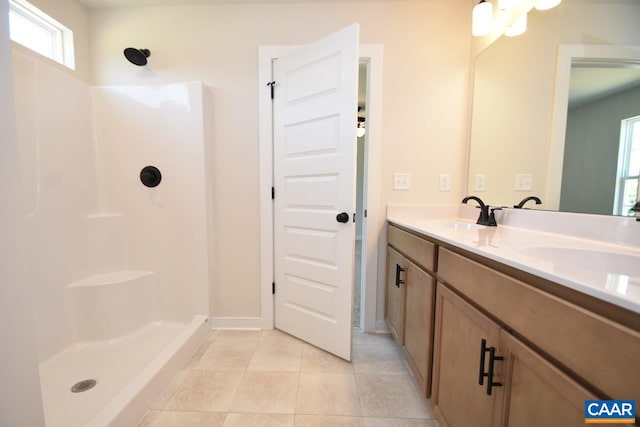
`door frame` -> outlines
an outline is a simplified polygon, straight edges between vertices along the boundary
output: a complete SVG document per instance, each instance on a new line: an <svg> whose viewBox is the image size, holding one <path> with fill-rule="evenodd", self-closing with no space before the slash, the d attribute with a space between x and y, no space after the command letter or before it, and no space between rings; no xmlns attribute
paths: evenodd
<svg viewBox="0 0 640 427"><path fill-rule="evenodd" d="M367 211L366 241L365 251L367 260L365 270L366 283L362 290L361 305L363 321L361 326L364 332L374 332L376 327L377 288L378 276L378 240L384 224L380 214L381 125L382 115L382 78L383 44L360 44L359 49L360 60L368 62L367 85L367 137L368 149L366 161L367 165L367 187L366 191ZM295 50L301 46L259 46L258 57L259 148L260 186L260 258L261 328L267 330L274 328L274 297L272 291L272 284L274 280L273 209L271 190L273 183L273 107L267 82L272 81L272 61L277 58Z"/></svg>

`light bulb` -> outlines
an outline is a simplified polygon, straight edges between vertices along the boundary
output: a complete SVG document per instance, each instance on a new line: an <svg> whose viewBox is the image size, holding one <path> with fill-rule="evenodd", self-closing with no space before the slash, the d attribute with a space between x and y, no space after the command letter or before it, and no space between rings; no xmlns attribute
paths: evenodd
<svg viewBox="0 0 640 427"><path fill-rule="evenodd" d="M505 30L504 35L511 37L517 36L522 34L526 31L527 25L527 14L524 14L514 23Z"/></svg>
<svg viewBox="0 0 640 427"><path fill-rule="evenodd" d="M522 0L498 0L498 6L500 10L508 10L513 8L518 5L521 1Z"/></svg>
<svg viewBox="0 0 640 427"><path fill-rule="evenodd" d="M556 6L561 3L561 0L537 0L534 6L536 10L547 10L552 8Z"/></svg>
<svg viewBox="0 0 640 427"><path fill-rule="evenodd" d="M492 23L493 19L493 12L492 3L482 0L473 8L472 19L472 36L482 36L488 34L491 30Z"/></svg>

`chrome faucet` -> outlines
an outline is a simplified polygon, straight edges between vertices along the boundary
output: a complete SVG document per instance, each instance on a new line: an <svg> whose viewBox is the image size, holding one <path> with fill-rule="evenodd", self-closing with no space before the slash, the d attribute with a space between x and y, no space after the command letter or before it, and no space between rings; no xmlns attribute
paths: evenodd
<svg viewBox="0 0 640 427"><path fill-rule="evenodd" d="M526 203L527 202L531 200L535 201L536 205L542 204L542 202L538 197L534 196L529 196L531 197L527 197L522 200L516 205L514 205L514 208L518 209L522 209L523 207Z"/></svg>
<svg viewBox="0 0 640 427"><path fill-rule="evenodd" d="M490 206L485 204L481 199L475 196L466 196L461 202L465 204L470 200L475 200L479 205L480 210L480 214L476 223L480 225L491 226L497 226L494 213L494 209L491 209L491 215L489 212Z"/></svg>

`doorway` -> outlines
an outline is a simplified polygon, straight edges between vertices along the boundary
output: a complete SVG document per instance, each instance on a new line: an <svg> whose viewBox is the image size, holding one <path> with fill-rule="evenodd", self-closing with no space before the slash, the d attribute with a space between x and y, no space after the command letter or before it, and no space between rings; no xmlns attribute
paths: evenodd
<svg viewBox="0 0 640 427"><path fill-rule="evenodd" d="M358 83L358 108L356 166L356 231L354 273L354 297L352 327L362 330L363 321L362 298L364 285L366 278L366 262L363 249L366 243L366 206L367 171L365 159L367 140L366 130L367 122L367 84L368 62L361 60L359 64Z"/></svg>

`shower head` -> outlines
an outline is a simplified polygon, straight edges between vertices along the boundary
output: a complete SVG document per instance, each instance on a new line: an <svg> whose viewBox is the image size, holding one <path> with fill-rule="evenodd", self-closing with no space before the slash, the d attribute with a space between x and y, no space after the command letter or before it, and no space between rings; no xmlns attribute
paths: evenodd
<svg viewBox="0 0 640 427"><path fill-rule="evenodd" d="M150 55L150 51L147 49L143 49L127 48L124 50L124 54L127 60L133 64L139 66L143 66L147 64L147 59Z"/></svg>

